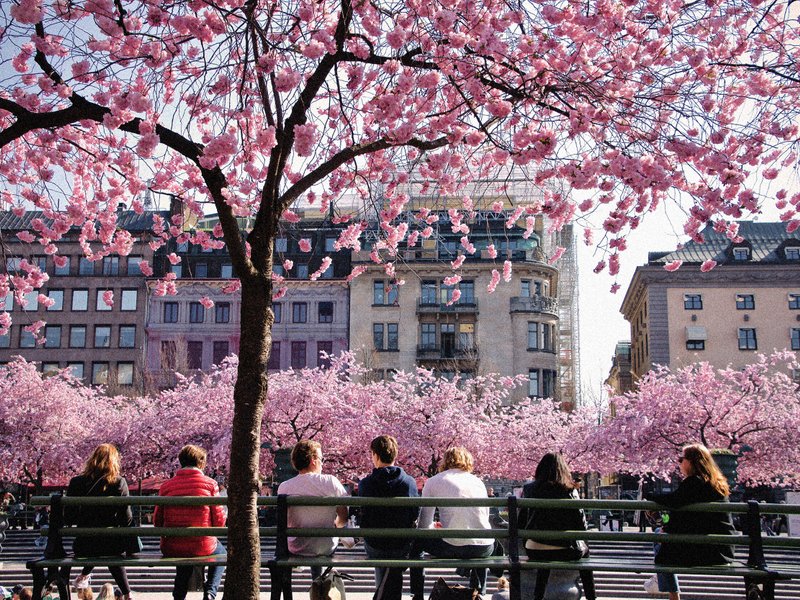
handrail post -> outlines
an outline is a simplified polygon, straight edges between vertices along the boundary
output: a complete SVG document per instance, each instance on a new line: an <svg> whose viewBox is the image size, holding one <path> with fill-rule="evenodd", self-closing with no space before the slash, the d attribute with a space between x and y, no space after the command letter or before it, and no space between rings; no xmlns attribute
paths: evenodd
<svg viewBox="0 0 800 600"><path fill-rule="evenodd" d="M50 515L48 529L48 538L44 553L46 558L61 558L65 557L66 553L63 547L63 541L62 530L64 526L64 509L62 501L63 495L59 493L51 496L50 507Z"/></svg>
<svg viewBox="0 0 800 600"><path fill-rule="evenodd" d="M750 541L749 545L748 566L757 569L766 569L767 567L763 551L763 545L761 535L761 522L760 507L758 501L754 500L748 500L747 525L747 534Z"/></svg>
<svg viewBox="0 0 800 600"><path fill-rule="evenodd" d="M518 513L518 501L516 496L512 494L507 496L508 518L508 551L510 566L510 600L522 600L521 595L521 573L519 557Z"/></svg>
<svg viewBox="0 0 800 600"><path fill-rule="evenodd" d="M288 524L288 504L287 500L288 496L284 494L277 495L276 518L276 556L279 560L289 557L288 538L287 534ZM273 577L272 586L279 586L279 595L283 595L284 600L292 600L292 568L280 568L275 570L275 575L277 575L277 583ZM273 591L272 600L275 600L275 595Z"/></svg>

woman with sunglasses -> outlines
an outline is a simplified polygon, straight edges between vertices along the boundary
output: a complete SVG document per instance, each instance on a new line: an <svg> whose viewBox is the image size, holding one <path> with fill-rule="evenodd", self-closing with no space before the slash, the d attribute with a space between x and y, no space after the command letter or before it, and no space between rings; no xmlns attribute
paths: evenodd
<svg viewBox="0 0 800 600"><path fill-rule="evenodd" d="M692 444L684 447L679 458L680 469L683 479L677 489L672 493L651 495L648 499L670 508L676 508L695 503L706 502L728 502L729 490L727 480L715 463L708 449L703 444ZM733 560L733 547L729 545L709 544L672 544L665 542L656 549L655 564L679 566L699 566L725 564ZM735 535L730 513L702 513L677 511L672 513L664 528L666 534L714 534ZM680 600L680 590L676 574L658 573L659 592L669 592L670 600Z"/></svg>

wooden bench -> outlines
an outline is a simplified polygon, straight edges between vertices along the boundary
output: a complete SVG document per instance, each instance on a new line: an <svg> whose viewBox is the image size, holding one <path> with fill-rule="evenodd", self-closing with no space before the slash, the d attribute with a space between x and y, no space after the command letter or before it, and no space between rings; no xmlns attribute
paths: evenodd
<svg viewBox="0 0 800 600"><path fill-rule="evenodd" d="M534 532L518 528L517 517L518 508L582 508L586 509L649 510L662 508L652 502L619 500L542 500L509 498L504 499L382 498L347 498L348 506L475 506L506 507L509 515L507 529L481 530L481 536L507 540L508 556L473 559L445 559L430 557L418 559L372 559L362 555L346 555L323 557L296 556L288 554L288 536L333 537L343 534L341 529L329 528L292 529L287 527L288 506L333 506L342 504L342 498L294 497L279 496L259 498L259 505L275 506L277 510L277 527L259 529L261 537L276 537L276 556L261 556L261 565L270 569L272 600L292 599L292 570L296 567L317 567L456 568L487 568L508 571L511 584L511 600L521 600L521 572L535 569L712 575L743 577L749 598L753 597L757 586L759 596L767 600L774 600L775 581L800 578L800 566L792 563L767 565L763 551L763 546L800 548L800 539L761 537L760 510L769 513L800 514L800 507L789 505L760 505L756 502L723 504L698 504L680 509L701 512L729 512L745 514L745 535L669 535L650 533L582 531ZM650 555L636 560L612 560L592 557L573 562L553 561L533 561L520 554L521 540L528 538L564 540L651 542L736 544L748 546L748 562L714 566L690 567L655 565ZM50 498L37 497L33 500L38 506L50 501L51 517L48 533L48 547L59 548L64 535L105 536L111 535L152 537L171 536L225 536L228 528L171 528L141 527L119 528L64 528L62 506L66 503L85 506L122 504L137 505L192 505L225 504L226 498L174 497L68 498L57 495ZM94 557L90 558L54 557L30 561L26 564L34 577L34 600L40 600L43 586L59 568L91 566L200 566L226 564L227 556L169 558L154 554L139 554L131 557ZM354 528L346 531L349 535L359 537L446 538L474 537L476 530L431 529L419 530ZM60 589L63 600L69 599L69 582L61 581Z"/></svg>

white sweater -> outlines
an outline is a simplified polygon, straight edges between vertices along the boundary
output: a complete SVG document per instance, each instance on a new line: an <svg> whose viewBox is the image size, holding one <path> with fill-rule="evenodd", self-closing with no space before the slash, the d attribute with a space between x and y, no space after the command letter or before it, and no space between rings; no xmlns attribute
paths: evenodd
<svg viewBox="0 0 800 600"><path fill-rule="evenodd" d="M460 469L452 469L442 472L427 480L422 491L422 497L465 498L487 498L486 488L482 481L472 474ZM442 527L452 529L490 529L489 507L439 507L439 516ZM453 546L480 545L491 545L494 540L490 538L456 538L442 540ZM420 512L418 524L419 528L428 528L433 527L434 507L423 507Z"/></svg>

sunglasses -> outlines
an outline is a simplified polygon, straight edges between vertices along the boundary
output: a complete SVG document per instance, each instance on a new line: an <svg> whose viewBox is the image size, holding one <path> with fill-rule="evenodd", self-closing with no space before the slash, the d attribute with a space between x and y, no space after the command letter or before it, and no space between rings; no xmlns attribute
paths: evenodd
<svg viewBox="0 0 800 600"><path fill-rule="evenodd" d="M682 461L688 460L688 458L684 456L680 456L678 459L679 462L684 462Z"/></svg>

